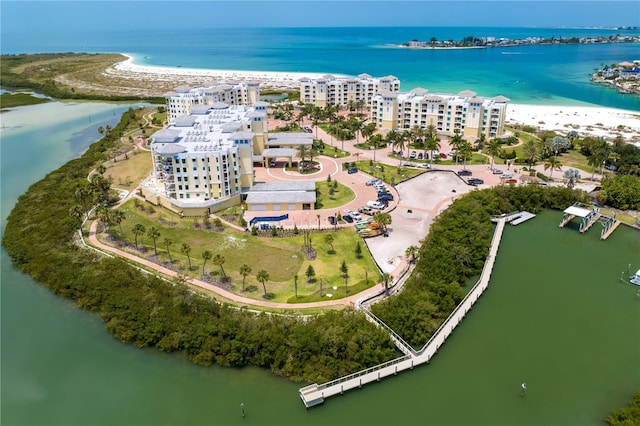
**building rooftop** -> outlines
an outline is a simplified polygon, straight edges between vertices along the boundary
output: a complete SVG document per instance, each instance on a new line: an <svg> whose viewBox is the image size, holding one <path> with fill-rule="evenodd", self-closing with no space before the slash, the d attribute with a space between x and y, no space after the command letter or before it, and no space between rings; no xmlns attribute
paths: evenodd
<svg viewBox="0 0 640 426"><path fill-rule="evenodd" d="M315 192L315 181L274 181L272 182L256 182L252 188L250 192L267 192L290 191L308 191Z"/></svg>

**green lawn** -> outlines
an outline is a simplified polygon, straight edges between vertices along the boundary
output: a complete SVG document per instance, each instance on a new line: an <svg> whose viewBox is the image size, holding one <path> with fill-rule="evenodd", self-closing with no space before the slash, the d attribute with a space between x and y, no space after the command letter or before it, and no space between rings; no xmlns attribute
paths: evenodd
<svg viewBox="0 0 640 426"><path fill-rule="evenodd" d="M400 183L425 172L425 169L422 169L410 167L401 167L378 163L373 164L368 160L357 161L356 164L357 168L375 177L392 185Z"/></svg>
<svg viewBox="0 0 640 426"><path fill-rule="evenodd" d="M351 189L333 179L331 182L323 181L325 182L316 182L317 199L316 208L321 209L331 209L336 208L348 203L354 199L355 199L355 194ZM333 194L331 193L331 189L333 189Z"/></svg>
<svg viewBox="0 0 640 426"><path fill-rule="evenodd" d="M148 176L152 169L152 161L150 152L137 150L133 153L128 155L128 159L114 163L110 163L106 164L107 169L104 176L111 179L115 187L130 190L134 189L142 180Z"/></svg>
<svg viewBox="0 0 640 426"><path fill-rule="evenodd" d="M154 254L153 241L146 233L138 237L139 250L135 250L133 228L135 224L141 224L148 230L154 225L159 231L161 236L156 239L158 254L161 262L169 262L169 255L164 241L167 237L171 242L169 248L172 260L171 267L191 277L200 278L203 270L202 252L209 250L214 257L218 254L226 259L222 266L232 285L232 292L241 294L242 278L239 272L240 265L246 263L252 270L245 283L246 291L243 295L250 298L260 299L263 294L262 284L257 281L255 275L261 269L266 270L271 278L266 282L267 293L273 293L272 301L285 302L294 302L294 275L298 275L298 302L314 300L319 300L320 279L322 279L323 293L331 293L333 298L348 296L365 288L365 268L369 274L369 287L379 280L379 273L361 238L350 227L331 232L334 238L333 246L335 253L330 254L331 246L323 240L326 233L311 233L312 246L317 252L316 260L308 261L303 251L303 235L275 238L254 236L249 233L226 228L222 231L196 229L194 223L203 224L203 219L182 219L163 209L139 202L137 207L134 201L129 201L119 209L126 213L122 226L127 243L126 250L145 258ZM343 259L349 266L349 292L345 295L344 282L339 271ZM188 257L180 252L181 244L187 242L191 247L190 256L193 270L188 270ZM205 267L205 273L221 274L220 267L208 260ZM316 281L307 284L305 273L310 264L316 271ZM355 252L357 242L361 245L363 258L357 260ZM110 230L120 240L120 228L115 224ZM332 286L338 286L338 291L334 290Z"/></svg>

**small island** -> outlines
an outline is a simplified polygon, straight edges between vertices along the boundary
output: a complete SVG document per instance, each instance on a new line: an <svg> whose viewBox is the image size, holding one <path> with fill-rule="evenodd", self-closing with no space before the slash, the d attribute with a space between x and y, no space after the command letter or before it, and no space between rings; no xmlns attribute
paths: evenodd
<svg viewBox="0 0 640 426"><path fill-rule="evenodd" d="M462 48L466 49L479 48L502 47L510 47L528 45L543 45L588 44L623 43L635 43L640 42L640 36L635 36L616 34L616 35L592 37L552 37L548 38L538 37L530 37L519 39L499 38L490 36L486 37L468 36L458 41L450 40L439 40L435 37L431 37L429 41L421 41L416 39L400 44L391 44L387 46L416 49L458 49Z"/></svg>
<svg viewBox="0 0 640 426"><path fill-rule="evenodd" d="M594 68L594 72L590 78L592 82L606 85L616 90L622 94L633 94L640 95L640 60L635 60L632 62L624 61L617 64L606 65L601 63L601 68Z"/></svg>

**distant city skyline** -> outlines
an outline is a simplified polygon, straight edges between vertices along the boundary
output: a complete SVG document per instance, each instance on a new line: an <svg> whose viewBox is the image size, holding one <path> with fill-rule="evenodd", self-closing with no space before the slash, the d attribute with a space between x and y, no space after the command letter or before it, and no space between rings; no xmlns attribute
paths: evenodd
<svg viewBox="0 0 640 426"><path fill-rule="evenodd" d="M370 1L366 0L328 1L300 1L296 0L268 1L93 1L4 1L0 3L2 34L18 34L22 32L46 33L56 31L99 31L165 28L169 31L173 28L311 27L345 27L386 26L411 27L440 26L477 27L601 27L640 26L640 0L598 1L571 0L559 1L546 0L532 1L508 0L482 1L457 0L449 1Z"/></svg>

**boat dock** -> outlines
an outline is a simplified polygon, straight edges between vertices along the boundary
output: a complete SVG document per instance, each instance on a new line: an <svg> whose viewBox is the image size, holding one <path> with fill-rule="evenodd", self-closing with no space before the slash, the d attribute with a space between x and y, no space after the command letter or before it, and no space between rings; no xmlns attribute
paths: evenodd
<svg viewBox="0 0 640 426"><path fill-rule="evenodd" d="M366 384L379 381L383 378L394 375L418 365L429 362L449 336L458 325L487 288L506 221L506 217L496 218L497 225L494 232L488 256L485 262L480 278L471 290L421 349L416 351L391 329L367 309L362 308L369 320L373 321L390 331L390 338L405 355L392 360L320 385L314 383L299 389L300 397L307 408L322 404L326 398L337 395L356 388L360 388ZM362 305L363 301L358 301L358 307Z"/></svg>
<svg viewBox="0 0 640 426"><path fill-rule="evenodd" d="M516 226L535 217L536 215L532 213L526 211L522 211L518 216L514 218L510 221L509 222L511 225Z"/></svg>

